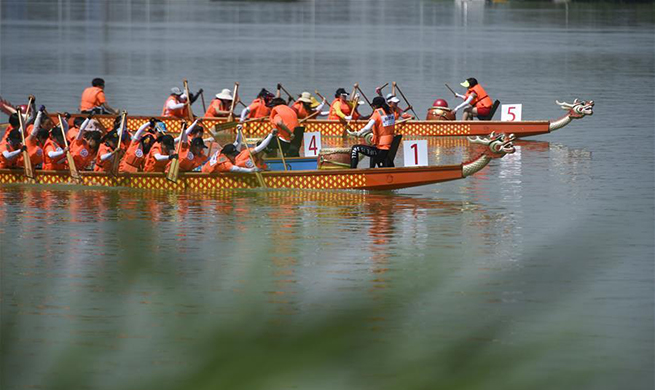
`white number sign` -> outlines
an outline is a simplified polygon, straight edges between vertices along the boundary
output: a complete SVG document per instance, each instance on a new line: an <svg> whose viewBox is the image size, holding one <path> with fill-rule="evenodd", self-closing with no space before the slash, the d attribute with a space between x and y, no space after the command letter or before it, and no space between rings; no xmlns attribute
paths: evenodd
<svg viewBox="0 0 655 390"><path fill-rule="evenodd" d="M522 121L522 104L503 104L501 108L501 121Z"/></svg>
<svg viewBox="0 0 655 390"><path fill-rule="evenodd" d="M427 140L411 140L409 141L403 141L404 159L404 166L408 167L413 166L428 166L428 147Z"/></svg>
<svg viewBox="0 0 655 390"><path fill-rule="evenodd" d="M303 138L304 144L304 157L313 157L318 156L321 149L321 136L320 132L309 132L304 134Z"/></svg>

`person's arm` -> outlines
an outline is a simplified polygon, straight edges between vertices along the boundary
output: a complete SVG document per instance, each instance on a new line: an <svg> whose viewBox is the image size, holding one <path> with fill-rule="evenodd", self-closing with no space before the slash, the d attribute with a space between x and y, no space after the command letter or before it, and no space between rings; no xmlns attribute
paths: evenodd
<svg viewBox="0 0 655 390"><path fill-rule="evenodd" d="M151 122L146 122L148 123L143 124L131 138L132 141L139 142L142 137L145 130L152 125Z"/></svg>
<svg viewBox="0 0 655 390"><path fill-rule="evenodd" d="M190 98L189 102L190 105L194 103L198 98L204 92L202 88L195 94L190 93Z"/></svg>
<svg viewBox="0 0 655 390"><path fill-rule="evenodd" d="M235 140L233 144L239 151L241 150L241 146L243 138L242 131L242 126L238 125L240 126L237 126L237 135Z"/></svg>
<svg viewBox="0 0 655 390"><path fill-rule="evenodd" d="M453 109L451 112L456 112L462 108L470 104L470 103L473 99L475 94L471 94L465 101Z"/></svg>
<svg viewBox="0 0 655 390"><path fill-rule="evenodd" d="M334 113L340 118L344 120L349 120L345 114L341 111L341 104L336 104L336 106L334 106Z"/></svg>
<svg viewBox="0 0 655 390"><path fill-rule="evenodd" d="M64 156L69 149L67 146L66 148L64 148L59 151L54 151L52 150L48 152L48 157L52 158L53 159L63 156Z"/></svg>
<svg viewBox="0 0 655 390"><path fill-rule="evenodd" d="M39 111L36 117L34 125L32 130L28 137L28 138L32 139L36 137L36 133L37 134L41 124L43 112Z"/></svg>
<svg viewBox="0 0 655 390"><path fill-rule="evenodd" d="M250 111L250 107L248 106L242 110L242 111L240 115L240 122L244 122L246 117L249 115Z"/></svg>
<svg viewBox="0 0 655 390"><path fill-rule="evenodd" d="M245 168L234 165L230 168L230 172L250 173L257 171L258 171L258 168L254 167L255 168Z"/></svg>
<svg viewBox="0 0 655 390"><path fill-rule="evenodd" d="M175 110L183 108L186 104L185 102L175 103L174 100L169 100L167 104L167 108L170 110Z"/></svg>
<svg viewBox="0 0 655 390"><path fill-rule="evenodd" d="M327 100L323 99L320 105L316 107L315 111L319 111L320 112L322 110L326 103L326 101ZM320 115L323 113L319 114Z"/></svg>
<svg viewBox="0 0 655 390"><path fill-rule="evenodd" d="M367 133L368 132L370 132L375 123L375 121L374 119L370 119L368 123L360 131L352 132L349 131L349 134L359 136L361 136Z"/></svg>
<svg viewBox="0 0 655 390"><path fill-rule="evenodd" d="M9 152L6 150L5 150L2 152L4 157L8 160L12 160L16 158L24 151L23 147L19 149L11 152Z"/></svg>
<svg viewBox="0 0 655 390"><path fill-rule="evenodd" d="M69 129L69 125L68 122L64 117L60 123L60 126L63 131L64 134L68 134L67 133Z"/></svg>
<svg viewBox="0 0 655 390"><path fill-rule="evenodd" d="M90 117L87 117L80 127L78 134L76 136L75 140L79 140L82 138L83 134L86 130L87 125L90 123L91 119Z"/></svg>
<svg viewBox="0 0 655 390"><path fill-rule="evenodd" d="M269 144L273 138L277 133L276 129L273 132L269 133L267 137L255 148L253 154L256 154L261 152L266 149Z"/></svg>
<svg viewBox="0 0 655 390"><path fill-rule="evenodd" d="M112 157L113 156L115 151L111 151L109 152L104 154L100 156L101 161L105 161Z"/></svg>
<svg viewBox="0 0 655 390"><path fill-rule="evenodd" d="M158 153L154 153L154 158L158 161L170 160L169 155L163 155Z"/></svg>

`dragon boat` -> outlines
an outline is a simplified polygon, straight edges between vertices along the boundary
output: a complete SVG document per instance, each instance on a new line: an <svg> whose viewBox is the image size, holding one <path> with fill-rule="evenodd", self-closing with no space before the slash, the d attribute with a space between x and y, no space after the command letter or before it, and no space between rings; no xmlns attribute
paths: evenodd
<svg viewBox="0 0 655 390"><path fill-rule="evenodd" d="M581 101L576 99L573 104L555 101L567 113L559 119L551 121L546 120L536 121L481 121L477 120L461 121L415 120L399 121L396 126L395 132L404 136L435 137L462 136L485 136L493 131L501 133L513 134L518 138L550 133L564 127L574 120L593 115L594 101ZM348 123L332 120L309 120L303 123L306 132L320 132L323 137L344 137L346 126L357 131L366 125L367 121L352 121ZM271 131L271 124L265 120L260 122L249 122L244 124L243 131L244 135L250 137L263 137ZM171 117L154 117L165 123L168 132L175 135L181 131L182 120ZM128 116L127 125L129 129L136 129L153 117L145 116ZM93 117L105 128L112 128L115 117L107 115L97 115ZM226 118L204 118L204 126L209 128L226 123ZM57 124L57 114L50 114ZM72 116L81 116L76 114Z"/></svg>
<svg viewBox="0 0 655 390"><path fill-rule="evenodd" d="M426 185L460 179L470 176L486 167L492 159L500 158L515 151L513 144L515 137L492 133L487 137L479 137L469 138L470 143L484 146L484 151L476 158L458 165L386 168L283 171L265 171L260 174L267 188L276 189L309 189L332 190L350 189L359 190L391 190ZM127 173L114 176L108 173L81 171L79 180L74 180L68 171L45 171L35 170L33 179L26 177L23 170L15 169L0 169L0 185L23 184L52 185L79 185L84 186L129 188L151 190L166 190L182 192L201 192L208 193L228 189L245 189L262 187L255 174L231 173L208 174L192 172L181 173L175 182L167 180L165 173Z"/></svg>

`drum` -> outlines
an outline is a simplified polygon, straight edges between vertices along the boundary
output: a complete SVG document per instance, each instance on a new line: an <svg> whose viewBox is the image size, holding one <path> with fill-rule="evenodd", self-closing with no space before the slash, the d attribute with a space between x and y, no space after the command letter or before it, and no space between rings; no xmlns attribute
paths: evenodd
<svg viewBox="0 0 655 390"><path fill-rule="evenodd" d="M428 111L426 118L426 120L447 121L451 121L456 120L456 116L449 108L441 107L431 107Z"/></svg>
<svg viewBox="0 0 655 390"><path fill-rule="evenodd" d="M329 169L345 169L350 168L351 156L351 148L324 148L320 150L318 158L318 169L322 170Z"/></svg>

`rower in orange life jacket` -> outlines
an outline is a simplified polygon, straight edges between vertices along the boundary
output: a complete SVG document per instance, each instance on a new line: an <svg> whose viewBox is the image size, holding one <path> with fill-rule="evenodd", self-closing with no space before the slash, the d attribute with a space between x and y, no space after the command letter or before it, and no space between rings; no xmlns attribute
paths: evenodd
<svg viewBox="0 0 655 390"><path fill-rule="evenodd" d="M50 137L46 142L43 149L43 170L65 170L69 169L67 164L66 153L70 149L64 145L64 136L59 125L50 129ZM63 120L64 132L67 130L67 123Z"/></svg>
<svg viewBox="0 0 655 390"><path fill-rule="evenodd" d="M119 168L119 172L138 172L143 171L146 159L151 148L155 141L155 134L154 130L156 125L156 118L151 118L149 122L147 122L140 127L135 134L131 136L130 142L125 154L120 163Z"/></svg>
<svg viewBox="0 0 655 390"><path fill-rule="evenodd" d="M344 120L346 121L359 119L360 115L357 110L358 98L351 102L348 101L348 95L344 88L338 88L335 94L335 100L331 104L327 120Z"/></svg>
<svg viewBox="0 0 655 390"><path fill-rule="evenodd" d="M300 142L291 143L294 137L294 131L299 125L298 117L295 111L285 103L284 99L280 98L274 98L271 102L272 109L270 113L269 120L274 129L278 129L278 139L281 141L280 144L284 156L295 157L299 157L299 150Z"/></svg>
<svg viewBox="0 0 655 390"><path fill-rule="evenodd" d="M326 102L324 99L320 104L313 98L309 92L302 92L299 98L294 103L291 107L296 113L299 120L306 118L318 111L320 113Z"/></svg>
<svg viewBox="0 0 655 390"><path fill-rule="evenodd" d="M270 92L265 89L262 89L257 96L257 97L250 105L243 109L240 115L240 122L243 122L247 119L261 118L269 116L271 109L269 105L271 101L275 96Z"/></svg>
<svg viewBox="0 0 655 390"><path fill-rule="evenodd" d="M117 156L119 137L117 130L111 130L101 138L101 144L98 149L95 161L94 171L99 172L110 172L112 168L114 158Z"/></svg>
<svg viewBox="0 0 655 390"><path fill-rule="evenodd" d="M229 112L233 101L232 92L228 89L223 89L220 93L215 95L215 99L213 99L203 117L210 118L227 117L229 114Z"/></svg>
<svg viewBox="0 0 655 390"><path fill-rule="evenodd" d="M184 131L176 142L181 142L179 156L179 168L181 172L190 172L203 165L208 159L203 150L207 148L202 137L204 130L200 125L202 120L198 119ZM190 137L192 141L188 141Z"/></svg>
<svg viewBox="0 0 655 390"><path fill-rule="evenodd" d="M252 168L256 167L262 170L266 170L268 168L263 159L262 155L269 144L278 133L278 129L274 128L270 134L255 147L247 149L245 148L235 157L235 165L244 168ZM238 129L239 133L242 129Z"/></svg>
<svg viewBox="0 0 655 390"><path fill-rule="evenodd" d="M203 89L199 89L198 93L192 94L188 97L177 87L172 87L170 96L167 99L163 107L161 116L168 117L174 117L180 119L189 119L189 110L187 104L187 98L188 100L188 106L192 105L203 92Z"/></svg>
<svg viewBox="0 0 655 390"><path fill-rule="evenodd" d="M352 147L351 152L351 168L357 168L359 152L371 158L371 168L374 168L374 159L384 159L390 148L394 137L395 129L395 118L393 113L383 97L376 95L371 104L374 110L367 125L358 132L349 132L350 135L358 136L362 136L371 131L373 135L372 146L360 144Z"/></svg>
<svg viewBox="0 0 655 390"><path fill-rule="evenodd" d="M19 130L13 129L5 138L0 145L0 169L20 168L23 167L23 163L22 152L28 149L22 143L22 137Z"/></svg>
<svg viewBox="0 0 655 390"><path fill-rule="evenodd" d="M463 113L462 120L470 120L475 117L486 116L490 114L493 102L482 86L480 86L475 78L469 78L460 84L467 89L466 95L455 94L455 96L464 100L465 101L451 111L454 113L463 108Z"/></svg>
<svg viewBox="0 0 655 390"><path fill-rule="evenodd" d="M75 165L78 170L83 170L88 169L96 157L102 140L102 134L98 131L87 131L92 118L92 115L89 115L80 126L80 128L75 137L70 143L71 154L73 158Z"/></svg>
<svg viewBox="0 0 655 390"><path fill-rule="evenodd" d="M29 125L26 130L27 137L25 139L25 144L33 167L37 168L41 168L43 161L43 149L49 137L49 131L43 125L43 121L48 122L46 126L52 126L52 121L44 114L43 110L40 109L33 125ZM46 108L42 106L42 109Z"/></svg>
<svg viewBox="0 0 655 390"><path fill-rule="evenodd" d="M411 108L410 106L405 110L401 109L398 105L400 101L396 96L389 92L386 97L386 101L393 113L396 120L400 118L405 119L410 119L414 117L410 114L405 112Z"/></svg>
<svg viewBox="0 0 655 390"><path fill-rule="evenodd" d="M107 104L104 92L105 82L102 78L96 78L92 80L92 86L85 89L82 94L79 108L81 113L111 114L116 114L119 112L112 108Z"/></svg>
<svg viewBox="0 0 655 390"><path fill-rule="evenodd" d="M151 148L146 158L143 172L165 172L167 166L170 161L179 157L175 152L175 139L169 134L158 137L155 143Z"/></svg>

